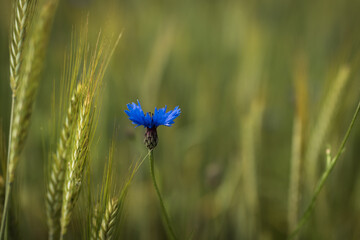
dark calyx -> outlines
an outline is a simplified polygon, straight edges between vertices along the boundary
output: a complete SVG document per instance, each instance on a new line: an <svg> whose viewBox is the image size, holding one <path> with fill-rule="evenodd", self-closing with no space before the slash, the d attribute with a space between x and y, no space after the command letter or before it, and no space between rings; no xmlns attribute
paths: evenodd
<svg viewBox="0 0 360 240"><path fill-rule="evenodd" d="M152 127L154 128L146 128L145 136L144 141L145 146L150 150L154 149L157 146L158 140L157 130L156 127Z"/></svg>

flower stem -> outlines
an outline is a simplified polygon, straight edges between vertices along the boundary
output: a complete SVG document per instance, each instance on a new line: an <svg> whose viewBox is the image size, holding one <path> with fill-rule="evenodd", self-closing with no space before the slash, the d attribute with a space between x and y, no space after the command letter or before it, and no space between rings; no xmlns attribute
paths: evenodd
<svg viewBox="0 0 360 240"><path fill-rule="evenodd" d="M151 173L153 184L157 193L159 199L162 212L164 219L166 224L167 230L168 235L170 235L170 238L175 240L177 239L173 229L171 225L170 220L168 215L159 189L156 180L154 170L154 161L153 150L149 150L150 171Z"/></svg>
<svg viewBox="0 0 360 240"><path fill-rule="evenodd" d="M12 127L14 111L15 99L15 95L13 92L12 97L11 114L10 118L9 137L8 145L7 160L6 171L7 171L6 175L5 192L5 197L4 206L1 223L0 234L0 240L4 239L5 227L7 221L7 217L9 206L9 202L11 190L11 185L9 168L10 158L10 153L12 137Z"/></svg>
<svg viewBox="0 0 360 240"><path fill-rule="evenodd" d="M309 219L314 209L317 198L325 183L328 177L332 171L338 160L340 156L344 151L345 147L345 145L349 137L354 125L356 119L359 113L360 109L360 102L359 102L350 124L344 137L337 153L334 158L333 158L325 171L321 177L317 185L313 196L310 203L298 224L297 227L292 233L289 237L289 239L293 239L298 233L303 226Z"/></svg>

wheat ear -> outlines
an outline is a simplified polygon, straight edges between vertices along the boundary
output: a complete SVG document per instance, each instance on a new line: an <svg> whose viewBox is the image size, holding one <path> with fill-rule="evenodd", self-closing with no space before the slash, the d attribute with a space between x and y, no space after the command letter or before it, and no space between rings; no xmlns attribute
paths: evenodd
<svg viewBox="0 0 360 240"><path fill-rule="evenodd" d="M1 223L0 236L1 240L4 233L6 217L8 210L8 204L11 191L11 185L14 180L15 172L19 156L23 148L28 133L33 104L35 99L36 91L39 84L39 78L41 71L49 34L51 29L52 21L57 5L57 1L51 1L42 7L38 20L30 39L26 54L24 71L20 70L20 64L22 56L22 47L17 49L20 55L15 57L19 62L15 67L15 74L10 80L13 92L11 112L10 122L9 145L7 164L6 189L3 216ZM29 21L29 14L33 12L36 1L17 1L15 25L14 29L17 29L18 17L25 21L20 24L24 26ZM23 41L25 37L25 29L19 41ZM21 13L27 15L25 20L20 17ZM23 13L19 8L24 7L26 3L27 6ZM19 84L17 81L17 76L21 81ZM14 55L11 51L10 55Z"/></svg>
<svg viewBox="0 0 360 240"><path fill-rule="evenodd" d="M80 83L72 97L68 108L63 127L61 133L56 152L52 157L52 161L53 160L50 172L50 176L48 180L48 187L47 189L46 200L47 220L49 228L49 239L54 239L59 233L60 227L61 205L62 207L63 191L64 183L66 172L66 165L69 154L71 134L74 127L74 123L76 120L78 110L79 100L81 97L83 87Z"/></svg>
<svg viewBox="0 0 360 240"><path fill-rule="evenodd" d="M19 94L16 98L15 103L13 123L11 131L12 139L10 146L10 159L9 164L10 182L14 181L14 172L18 158L23 148L26 137L27 137L32 110L33 105L39 83L39 76L41 72L44 58L52 21L56 7L56 1L52 1L42 8L37 24L29 42L29 45L25 60L25 67L23 75L21 75L21 83L19 87Z"/></svg>
<svg viewBox="0 0 360 240"><path fill-rule="evenodd" d="M112 165L113 161L114 149L114 142L112 142L109 153L108 163L105 168L104 170L103 181L101 185L101 194L99 199L95 206L94 210L92 213L90 225L90 240L95 240L99 239L99 233L103 219L104 212L108 209L107 204L111 204L111 202L109 202L109 197L110 187L112 186L113 182Z"/></svg>
<svg viewBox="0 0 360 240"><path fill-rule="evenodd" d="M98 236L99 229L101 221L101 213L100 202L98 202L95 206L94 210L91 217L90 234L90 240L97 240Z"/></svg>
<svg viewBox="0 0 360 240"><path fill-rule="evenodd" d="M114 45L105 43L104 41L100 41L100 33L95 50L90 57L90 63L87 62L88 50L86 43L86 35L87 31L85 31L85 41L82 41L86 49L83 58L83 68L80 78L84 88L84 95L80 101L78 116L73 130L75 135L72 139L72 149L69 157L70 159L67 165L66 174L63 191L63 197L60 222L60 239L64 239L71 216L79 195L84 175L84 171L88 164L88 154L92 136L92 127L95 114L94 108L95 100L98 95L98 91L107 66L108 66L110 58L120 38L120 35Z"/></svg>
<svg viewBox="0 0 360 240"><path fill-rule="evenodd" d="M106 210L103 217L99 231L98 239L103 240L108 240L112 239L114 235L114 231L118 214L120 207L120 203L118 199L114 198L110 199L108 203L107 202Z"/></svg>
<svg viewBox="0 0 360 240"><path fill-rule="evenodd" d="M30 20L34 7L36 1L32 0L18 0L15 4L15 9L13 17L13 21L10 40L10 85L14 94L18 86L21 64L22 64L24 44L26 39L28 28L30 24Z"/></svg>
<svg viewBox="0 0 360 240"><path fill-rule="evenodd" d="M83 175L87 160L87 157L89 149L90 133L92 122L90 107L91 107L90 102L89 96L86 96L83 103L80 106L79 110L79 114L75 128L75 135L73 141L73 147L69 162L68 163L67 172L64 185L63 201L62 205L60 222L61 228L61 240L67 232L67 227L70 221L73 210L79 194L83 178Z"/></svg>

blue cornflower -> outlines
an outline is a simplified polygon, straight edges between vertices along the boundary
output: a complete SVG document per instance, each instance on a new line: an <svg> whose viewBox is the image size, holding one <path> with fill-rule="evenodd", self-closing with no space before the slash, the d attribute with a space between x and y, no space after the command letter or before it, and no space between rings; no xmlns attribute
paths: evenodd
<svg viewBox="0 0 360 240"><path fill-rule="evenodd" d="M138 99L137 101L138 104L135 103L127 104L128 110L125 110L125 113L129 116L129 120L131 120L133 124L137 125L136 127L141 125L147 128L145 135L145 144L149 149L153 149L157 144L158 139L156 129L158 126L162 125L170 127L174 124L174 120L181 114L181 110L178 106L174 108L175 109L170 111L166 112L168 106L158 109L156 107L154 113L149 113L144 114Z"/></svg>
<svg viewBox="0 0 360 240"><path fill-rule="evenodd" d="M127 106L129 110L125 110L125 113L129 116L129 120L131 120L133 124L134 124L138 125L136 127L143 125L144 127L151 128L157 127L161 125L168 126L168 127L172 126L173 123L174 125L174 119L178 117L180 115L181 111L179 107L178 106L173 110L166 112L167 106L163 108L157 109L155 106L155 110L154 114L148 112L145 115L141 107L139 100L137 101L138 105L135 103L127 104Z"/></svg>

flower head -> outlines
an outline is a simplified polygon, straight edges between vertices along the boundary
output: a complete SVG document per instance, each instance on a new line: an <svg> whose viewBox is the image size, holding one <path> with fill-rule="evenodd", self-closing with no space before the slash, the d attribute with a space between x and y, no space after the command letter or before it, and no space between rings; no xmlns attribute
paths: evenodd
<svg viewBox="0 0 360 240"><path fill-rule="evenodd" d="M144 139L144 143L149 150L154 149L157 145L158 141L157 128L158 126L162 125L170 127L174 123L174 119L180 115L181 111L178 106L173 110L166 112L167 106L166 107L158 109L156 107L154 113L149 113L144 114L139 101L138 99L137 104L135 103L127 104L128 110L125 110L125 113L129 116L129 120L131 120L133 124L137 125L136 127L141 125L147 128Z"/></svg>
<svg viewBox="0 0 360 240"><path fill-rule="evenodd" d="M133 124L137 125L136 127L141 125L148 128L156 128L161 125L168 126L168 127L172 126L173 123L174 125L174 119L178 117L180 115L181 111L179 107L178 106L173 110L166 112L167 106L164 107L159 109L155 108L155 110L153 114L148 112L145 115L141 107L139 100L137 102L138 104L135 103L127 104L128 110L125 110L125 113L129 116L129 120L131 120Z"/></svg>

